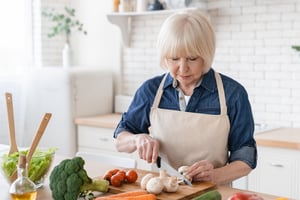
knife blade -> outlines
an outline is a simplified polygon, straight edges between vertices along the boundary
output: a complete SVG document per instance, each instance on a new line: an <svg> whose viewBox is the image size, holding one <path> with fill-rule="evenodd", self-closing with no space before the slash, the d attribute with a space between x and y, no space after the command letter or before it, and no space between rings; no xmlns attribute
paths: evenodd
<svg viewBox="0 0 300 200"><path fill-rule="evenodd" d="M184 176L170 165L166 162L159 156L157 158L156 164L158 168L166 170L166 171L169 175L174 176L181 178L184 182L186 184L190 186L192 186L191 180L190 182L185 176Z"/></svg>

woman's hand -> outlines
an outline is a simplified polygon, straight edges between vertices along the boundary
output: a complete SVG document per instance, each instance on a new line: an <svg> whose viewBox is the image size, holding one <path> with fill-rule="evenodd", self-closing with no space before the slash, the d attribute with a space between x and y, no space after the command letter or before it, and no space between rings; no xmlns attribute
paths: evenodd
<svg viewBox="0 0 300 200"><path fill-rule="evenodd" d="M135 137L136 148L138 152L140 158L147 161L149 163L155 163L158 155L159 147L159 142L151 137L150 135L146 134L136 134Z"/></svg>
<svg viewBox="0 0 300 200"><path fill-rule="evenodd" d="M192 177L193 181L206 181L215 182L214 179L214 169L213 164L206 160L202 160L200 161L199 161L190 166L186 172L186 176L188 177Z"/></svg>

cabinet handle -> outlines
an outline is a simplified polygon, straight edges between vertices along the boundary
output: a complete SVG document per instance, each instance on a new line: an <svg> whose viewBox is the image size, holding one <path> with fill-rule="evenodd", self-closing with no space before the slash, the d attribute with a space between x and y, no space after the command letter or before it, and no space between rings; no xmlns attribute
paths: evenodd
<svg viewBox="0 0 300 200"><path fill-rule="evenodd" d="M274 163L270 163L271 166L276 167L280 167L281 168L285 166L282 164Z"/></svg>
<svg viewBox="0 0 300 200"><path fill-rule="evenodd" d="M98 138L99 140L103 142L107 142L108 140L108 138Z"/></svg>

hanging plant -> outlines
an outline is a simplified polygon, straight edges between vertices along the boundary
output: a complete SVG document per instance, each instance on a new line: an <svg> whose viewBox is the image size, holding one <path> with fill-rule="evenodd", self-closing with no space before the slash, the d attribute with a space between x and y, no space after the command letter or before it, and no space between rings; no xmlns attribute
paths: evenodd
<svg viewBox="0 0 300 200"><path fill-rule="evenodd" d="M87 33L87 31L83 29L83 23L82 23L76 18L75 13L75 9L73 8L65 7L64 9L64 13L60 13L58 12L54 9L47 9L42 11L42 16L46 17L47 18L51 21L52 21L54 25L51 28L49 33L47 34L49 38L51 38L61 34L64 34L66 38L66 42L69 43L69 40L71 32L74 31L82 32L85 36Z"/></svg>
<svg viewBox="0 0 300 200"><path fill-rule="evenodd" d="M292 46L292 48L296 50L296 51L300 51L300 46Z"/></svg>

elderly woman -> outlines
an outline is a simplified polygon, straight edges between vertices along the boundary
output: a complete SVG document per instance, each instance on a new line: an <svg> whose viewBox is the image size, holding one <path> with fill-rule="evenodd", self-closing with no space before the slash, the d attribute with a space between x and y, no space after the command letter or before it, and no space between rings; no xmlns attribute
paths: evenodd
<svg viewBox="0 0 300 200"><path fill-rule="evenodd" d="M211 25L205 16L201 15L198 11L174 13L164 21L158 37L158 48L160 55L160 63L168 72L145 81L137 91L127 111L123 115L114 133L118 151L131 153L138 150L139 157L150 163L154 163L159 155L166 160L175 168L185 165L189 166L187 176L192 177L193 181L211 181L217 184L227 184L238 178L246 175L256 167L257 155L256 143L253 136L254 128L254 121L247 93L244 87L236 81L222 74L215 72L212 66L215 50L215 35Z"/></svg>

